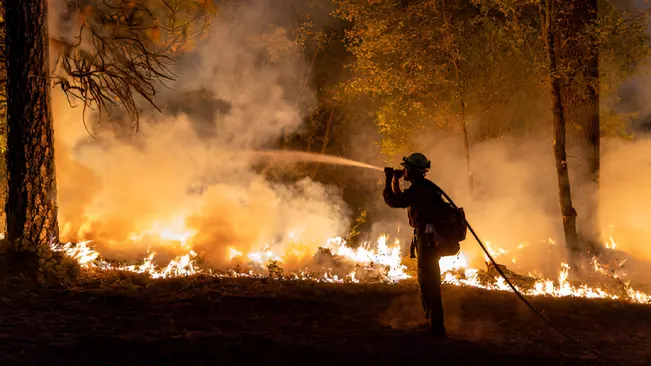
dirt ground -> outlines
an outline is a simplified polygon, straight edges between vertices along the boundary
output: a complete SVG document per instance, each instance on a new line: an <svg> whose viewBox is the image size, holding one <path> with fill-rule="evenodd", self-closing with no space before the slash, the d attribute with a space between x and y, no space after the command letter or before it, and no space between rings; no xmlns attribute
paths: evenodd
<svg viewBox="0 0 651 366"><path fill-rule="evenodd" d="M449 340L433 339L425 334L415 282L396 285L331 284L298 281L292 282L255 279L223 279L204 277L155 281L129 275L112 274L113 278L96 277L71 288L33 288L28 290L14 282L2 284L0 295L0 365L170 365L277 364L326 365L338 364L535 365L611 365L612 361L599 359L571 344L545 325L510 293L492 292L469 288L444 287L447 328L451 336ZM532 302L566 330L590 346L611 356L624 365L651 365L651 307L607 301L572 299L533 298Z"/></svg>

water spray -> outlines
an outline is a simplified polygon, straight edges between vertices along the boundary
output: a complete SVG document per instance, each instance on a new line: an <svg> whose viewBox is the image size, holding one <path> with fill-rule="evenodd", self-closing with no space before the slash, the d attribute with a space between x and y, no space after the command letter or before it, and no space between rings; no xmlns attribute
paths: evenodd
<svg viewBox="0 0 651 366"><path fill-rule="evenodd" d="M300 151L280 150L258 150L256 151L250 151L246 153L259 158L271 158L287 162L304 161L335 165L359 167L379 171L383 171L382 168L361 162L346 158L328 155Z"/></svg>

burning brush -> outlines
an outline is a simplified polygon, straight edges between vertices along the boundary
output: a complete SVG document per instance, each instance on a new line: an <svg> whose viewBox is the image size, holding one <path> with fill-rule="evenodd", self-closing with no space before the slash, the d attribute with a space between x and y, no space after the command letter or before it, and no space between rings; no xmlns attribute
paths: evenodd
<svg viewBox="0 0 651 366"><path fill-rule="evenodd" d="M344 239L339 237L331 238L310 257L301 269L286 272L283 268L286 253L276 253L267 246L258 251L244 253L231 247L228 257L233 265L228 271L220 271L201 263L201 259L186 242L187 253L175 257L165 265L156 264L157 252L151 251L137 264L116 263L106 260L87 241L75 244L53 245L54 250L61 251L78 261L82 267L91 270L108 270L125 271L146 274L154 278L164 278L186 276L198 274L214 276L241 277L271 277L289 280L309 280L342 283L349 282L356 283L360 282L371 283L385 282L392 283L413 278L402 258L400 241L390 243L387 236L380 236L373 247L368 243L356 248L349 247ZM500 263L500 268L523 294L531 296L578 297L613 299L645 304L651 303L651 296L636 290L616 275L610 264L602 264L594 257L592 264L595 285L591 286L585 283L576 283L569 280L570 266L562 262L557 280L551 280L531 275L525 276L515 273ZM474 287L489 290L511 291L505 281L490 264L486 270L470 268L462 252L455 256L441 258L440 263L443 282L449 285ZM609 287L601 284L606 280L611 280ZM498 254L508 251L497 249Z"/></svg>

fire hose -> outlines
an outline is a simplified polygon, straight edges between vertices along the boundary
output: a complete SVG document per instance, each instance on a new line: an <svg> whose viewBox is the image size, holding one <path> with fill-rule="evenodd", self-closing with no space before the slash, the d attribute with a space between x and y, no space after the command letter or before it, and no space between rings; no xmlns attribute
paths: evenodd
<svg viewBox="0 0 651 366"><path fill-rule="evenodd" d="M622 364L608 356L588 346L577 339L561 328L553 322L546 316L529 302L509 279L496 262L476 233L468 221L464 218L464 220L469 230L493 265L496 270L522 302L532 311L537 315L546 323L560 334L577 345L583 348L587 351L597 356L608 360L618 365L622 365ZM453 201L443 190L439 188L440 192L455 209L459 209Z"/></svg>

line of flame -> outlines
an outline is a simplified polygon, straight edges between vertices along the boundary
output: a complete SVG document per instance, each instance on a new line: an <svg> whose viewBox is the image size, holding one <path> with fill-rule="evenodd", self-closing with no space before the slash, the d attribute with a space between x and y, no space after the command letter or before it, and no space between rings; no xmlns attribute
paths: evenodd
<svg viewBox="0 0 651 366"><path fill-rule="evenodd" d="M112 264L101 258L99 253L89 246L90 242L81 242L76 244L53 245L54 250L61 251L77 261L82 267L103 270L118 270L146 274L153 278L166 278L202 274L216 276L247 277L263 277L265 272L250 270L243 272L229 271L225 273L214 273L210 270L203 269L196 265L197 254L190 249L186 254L176 257L163 267L154 264L155 252L150 252L141 264L121 265ZM380 236L377 242L377 247L372 249L368 244L355 248L349 247L344 239L338 237L329 239L324 247L334 255L348 259L362 267L380 266L386 268L385 281L396 282L412 278L406 271L407 267L401 261L400 244L397 240L389 246L387 236ZM615 294L598 287L591 287L584 284L575 287L568 280L570 266L562 262L557 281L546 279L537 280L531 288L518 288L524 295L537 296L600 298L646 304L651 303L651 296L631 288L625 283L624 294ZM478 269L469 268L464 255L461 253L457 256L440 258L440 263L443 283L458 286L468 286L490 290L511 291L503 278L497 276L492 281L482 280ZM335 283L350 282L356 283L361 282L355 270L343 276L328 271L316 275L311 273L306 269L283 277L289 280L312 280ZM261 250L244 254L234 248L230 249L229 259L247 258L250 264L263 269L271 261L283 262L282 256L276 254L267 246ZM593 260L594 270L605 274L606 270L595 260ZM487 242L491 252L499 255L509 253L502 249L493 250Z"/></svg>

